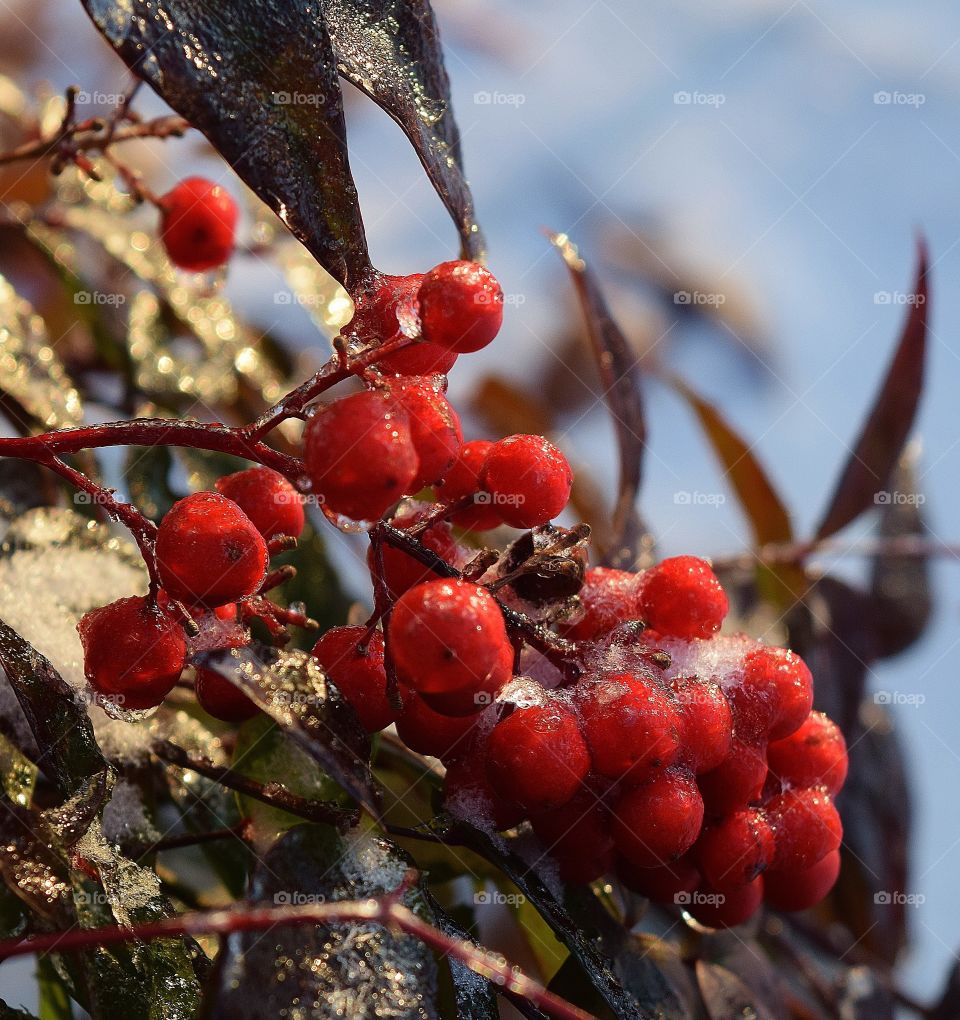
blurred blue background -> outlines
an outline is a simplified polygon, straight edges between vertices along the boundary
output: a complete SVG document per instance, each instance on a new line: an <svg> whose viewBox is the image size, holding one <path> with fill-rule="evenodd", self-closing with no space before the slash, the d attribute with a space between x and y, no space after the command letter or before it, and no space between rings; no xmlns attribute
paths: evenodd
<svg viewBox="0 0 960 1020"><path fill-rule="evenodd" d="M955 545L960 539L960 432L957 419L960 240L960 135L955 114L960 93L960 9L939 0L919 6L878 0L731 0L721 5L659 0L524 0L437 0L469 175L494 270L511 298L505 330L495 345L459 365L451 381L454 397L469 395L479 374L497 372L528 381L556 369L559 339L576 321L564 268L542 235L543 227L569 232L601 272L629 245L651 264L683 265L712 294L723 294L728 329L695 323L610 269L608 293L628 333L719 405L754 447L790 507L801 536L816 522L891 354L911 287L917 230L930 242L932 299L928 381L920 416L921 478L931 532L945 546L933 565L937 615L921 644L873 674L874 689L924 695L922 705L894 707L895 719L908 752L916 811L910 893L926 899L910 911L913 947L903 962L903 985L922 999L939 986L960 942L960 836L954 794L960 782L958 652L960 581ZM398 128L357 96L350 108L350 148L375 262L386 271L406 273L452 257L455 233ZM687 411L670 393L651 383L647 396L651 432L642 505L665 552L732 553L747 548L748 534L734 501L677 505L678 490L731 494ZM0 1L0 25L33 47L26 78L112 91L126 80L75 4ZM565 443L601 477L614 471L612 437L602 410L585 403L567 413ZM229 291L270 326L273 318L263 266L253 263L234 275ZM829 556L820 565L855 579L863 572L859 558ZM288 335L311 338L307 315L295 308L281 322ZM154 169L159 185L170 183L183 167L163 153Z"/></svg>

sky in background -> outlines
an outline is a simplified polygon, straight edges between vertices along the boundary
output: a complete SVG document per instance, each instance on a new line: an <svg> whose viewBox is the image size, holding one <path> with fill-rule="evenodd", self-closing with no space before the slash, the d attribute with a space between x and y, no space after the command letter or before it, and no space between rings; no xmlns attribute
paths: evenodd
<svg viewBox="0 0 960 1020"><path fill-rule="evenodd" d="M929 377L920 420L922 484L932 533L945 543L960 542L960 435L956 394L960 384L960 127L960 9L942 0L922 5L871 0L735 0L712 6L685 0L523 0L437 0L467 165L493 268L512 300L501 340L456 369L453 396L469 393L476 374L495 370L526 380L549 364L570 305L565 271L542 235L543 226L570 232L586 256L603 259L606 230L654 229L718 288L737 289L762 323L770 346L759 357L713 331L679 326L660 308L663 359L725 410L768 468L804 535L813 527L885 367L906 309L899 301L910 287L918 229L929 238L933 268ZM960 565L946 553L934 564L937 616L922 644L874 672L874 689L924 695L924 703L893 710L910 758L917 814L911 892L927 898L911 915L915 946L903 969L909 989L925 997L938 985L960 943L960 840L954 794L960 783L960 689L958 685ZM452 256L454 232L400 131L359 97L350 110L352 157L375 262L389 272L411 272ZM642 507L662 540L662 552L728 553L746 548L746 530L733 502L682 506L674 502L677 491L728 492L692 422L676 399L652 384L648 389L651 440ZM49 2L40 72L59 88L71 83L108 90L124 80L74 3ZM250 264L236 273L229 289L268 325L276 314L291 335L309 329L301 309L277 311L264 267ZM614 470L611 434L601 411L582 408L567 442L601 473ZM627 323L651 318L640 297L621 287L610 290ZM0 0L0 23L28 12L31 5ZM177 163L156 167L160 185L172 183ZM835 566L848 577L859 575L855 558Z"/></svg>

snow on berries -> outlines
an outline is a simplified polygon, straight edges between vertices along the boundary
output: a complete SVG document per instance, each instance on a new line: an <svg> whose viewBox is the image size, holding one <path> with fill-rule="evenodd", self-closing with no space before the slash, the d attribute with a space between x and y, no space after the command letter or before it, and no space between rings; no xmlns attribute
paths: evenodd
<svg viewBox="0 0 960 1020"><path fill-rule="evenodd" d="M220 267L228 261L233 251L238 213L236 202L224 188L212 181L201 177L191 177L183 180L159 199L161 215L160 237L169 258L176 267L192 272L205 272Z"/></svg>

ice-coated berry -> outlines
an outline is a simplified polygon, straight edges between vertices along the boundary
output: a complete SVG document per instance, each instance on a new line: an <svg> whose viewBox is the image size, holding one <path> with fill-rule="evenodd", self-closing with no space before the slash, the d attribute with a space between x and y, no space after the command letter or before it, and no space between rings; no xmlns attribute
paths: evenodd
<svg viewBox="0 0 960 1020"><path fill-rule="evenodd" d="M483 489L490 494L493 504L504 522L516 528L532 528L549 522L563 511L569 500L573 479L573 475L566 458L554 445L539 435L513 435L497 442L490 448L482 465L480 480Z"/></svg>
<svg viewBox="0 0 960 1020"><path fill-rule="evenodd" d="M698 677L678 676L669 681L679 709L680 726L681 758L689 763L697 774L707 772L719 766L727 757L731 749L733 736L733 718L728 700L719 684L711 680L702 680Z"/></svg>
<svg viewBox="0 0 960 1020"><path fill-rule="evenodd" d="M383 636L378 630L368 634L367 628L359 626L345 626L331 628L314 645L312 652L329 678L354 709L364 729L371 733L381 730L394 720L394 711L388 699ZM365 649L361 645L369 635L369 641Z"/></svg>
<svg viewBox="0 0 960 1020"><path fill-rule="evenodd" d="M482 490L479 479L481 469L488 453L494 444L486 440L472 440L462 446L456 459L447 472L438 494L443 503L451 503L473 496L473 504L457 511L450 519L459 526L469 530L486 531L497 527L504 522L489 494Z"/></svg>
<svg viewBox="0 0 960 1020"><path fill-rule="evenodd" d="M764 812L754 809L736 811L703 831L694 849L694 854L700 871L707 883L716 890L724 891L738 888L751 882L768 867L774 857L774 835Z"/></svg>
<svg viewBox="0 0 960 1020"><path fill-rule="evenodd" d="M413 492L441 480L457 458L463 441L459 417L442 392L439 376L402 378L388 388L388 392L408 418L411 439L419 461L418 472L411 486Z"/></svg>
<svg viewBox="0 0 960 1020"><path fill-rule="evenodd" d="M687 639L712 637L719 629L728 609L728 600L710 565L704 560L694 556L678 556L666 559L643 574L640 581L639 604L643 618L656 631L662 634Z"/></svg>
<svg viewBox="0 0 960 1020"><path fill-rule="evenodd" d="M667 904L682 904L689 901L689 896L700 884L703 879L688 854L676 861L654 867L636 867L623 858L617 860L617 875L629 889L658 903Z"/></svg>
<svg viewBox="0 0 960 1020"><path fill-rule="evenodd" d="M299 537L303 530L305 522L303 498L283 475L267 467L257 466L218 479L215 484L217 491L233 501L240 507L267 540L280 535Z"/></svg>
<svg viewBox="0 0 960 1020"><path fill-rule="evenodd" d="M400 679L413 688L436 710L453 715L469 715L488 704L512 675L513 649L507 636L504 618L494 598L484 588L460 580L436 580L426 582L408 591L396 602L389 625L392 653Z"/></svg>
<svg viewBox="0 0 960 1020"><path fill-rule="evenodd" d="M420 341L413 343L383 356L377 363L382 372L401 376L425 376L435 374L447 374L453 367L458 357L457 353L439 345Z"/></svg>
<svg viewBox="0 0 960 1020"><path fill-rule="evenodd" d="M499 283L487 269L476 263L468 261L449 261L436 266L423 277L418 294L422 336L424 340L457 353L469 353L483 348L495 338L501 327L503 314L503 294Z"/></svg>
<svg viewBox="0 0 960 1020"><path fill-rule="evenodd" d="M810 713L813 703L813 681L810 671L800 657L788 649L765 645L749 653L744 662L742 689L751 693L755 703L761 697L771 715L768 730L771 741L783 739L798 729Z"/></svg>
<svg viewBox="0 0 960 1020"><path fill-rule="evenodd" d="M573 798L560 808L534 815L531 819L532 827L542 847L557 863L562 881L586 885L612 870L613 860L613 844L608 817L601 801L588 789L582 788Z"/></svg>
<svg viewBox="0 0 960 1020"><path fill-rule="evenodd" d="M323 500L328 511L356 520L376 520L403 496L411 491L419 469L419 460L413 443L407 415L386 393L363 391L342 398L320 408L309 421L305 434L305 465L315 491Z"/></svg>
<svg viewBox="0 0 960 1020"><path fill-rule="evenodd" d="M755 914L762 902L764 893L765 876L759 876L750 883L733 890L721 892L704 883L690 896L689 904L684 907L699 923L711 928L730 928L743 923Z"/></svg>
<svg viewBox="0 0 960 1020"><path fill-rule="evenodd" d="M811 712L804 724L787 738L769 743L767 755L770 771L784 783L801 787L823 786L832 795L836 795L843 786L848 770L848 757L844 738L838 726L822 712Z"/></svg>
<svg viewBox="0 0 960 1020"><path fill-rule="evenodd" d="M808 868L798 871L770 872L764 877L764 893L766 901L775 909L783 911L798 911L810 908L823 900L833 887L839 875L841 864L841 856L839 850L828 852L820 861Z"/></svg>
<svg viewBox="0 0 960 1020"><path fill-rule="evenodd" d="M713 816L724 815L744 807L760 798L767 775L766 749L764 745L753 745L734 738L728 755L719 766L698 776L698 781L708 813Z"/></svg>
<svg viewBox="0 0 960 1020"><path fill-rule="evenodd" d="M419 331L419 313L417 305L417 293L423 278L422 274L413 274L405 276L381 275L368 280L352 295L354 303L354 314L343 332L357 337L365 343L387 342L399 336L413 336ZM400 371L386 369L382 358L378 363L383 371Z"/></svg>
<svg viewBox="0 0 960 1020"><path fill-rule="evenodd" d="M251 718L259 712L258 706L252 701L234 684L214 670L203 667L196 667L196 676L195 689L197 700L203 710L215 718L226 722L239 723Z"/></svg>
<svg viewBox="0 0 960 1020"><path fill-rule="evenodd" d="M641 868L658 866L679 859L696 841L703 821L704 805L692 774L686 769L672 768L656 772L644 785L626 787L612 809L614 839L618 852L633 866Z"/></svg>
<svg viewBox="0 0 960 1020"><path fill-rule="evenodd" d="M161 221L160 236L168 257L177 267L193 272L203 272L219 267L228 261L233 251L238 212L237 204L227 191L213 181L200 177L191 177L185 179L160 198Z"/></svg>
<svg viewBox="0 0 960 1020"><path fill-rule="evenodd" d="M590 757L574 712L560 701L552 700L545 705L519 708L495 726L487 741L487 769L493 787L503 796L510 797L529 812L543 812L558 808L568 802L578 791L590 767Z"/></svg>
<svg viewBox="0 0 960 1020"><path fill-rule="evenodd" d="M770 867L772 871L795 872L810 868L829 853L839 848L842 837L842 823L829 795L823 788L787 790L768 801L765 809L774 832L775 842L775 855Z"/></svg>
<svg viewBox="0 0 960 1020"><path fill-rule="evenodd" d="M384 543L382 548L384 579L391 596L396 599L415 586L438 577L431 569L400 548ZM450 525L443 521L437 521L418 535L421 544L448 563L455 564L459 555L459 546L454 538ZM415 525L423 515L415 513L406 513L393 519L392 525L404 531ZM367 555L368 567L373 575L376 568L372 546Z"/></svg>
<svg viewBox="0 0 960 1020"><path fill-rule="evenodd" d="M480 723L481 713L459 717L441 714L429 707L415 691L405 687L401 691L403 706L396 718L397 734L410 750L420 754L433 756L444 760L463 755L468 749Z"/></svg>
<svg viewBox="0 0 960 1020"><path fill-rule="evenodd" d="M491 783L487 773L481 748L477 745L472 753L468 751L448 764L443 787L444 802L456 814L467 817L471 824L477 825L489 821L496 830L501 831L518 825L524 819L524 810L510 797L501 795Z"/></svg>
<svg viewBox="0 0 960 1020"><path fill-rule="evenodd" d="M186 642L182 628L171 613L146 597L136 596L119 600L84 614L77 626L84 652L84 667L86 678L98 695L122 709L143 710L157 706L178 682L185 664Z"/></svg>
<svg viewBox="0 0 960 1020"><path fill-rule="evenodd" d="M162 520L157 533L156 548L158 571L163 588L174 598L189 603L218 606L233 602L256 592L264 579L268 563L268 551L263 537L250 519L236 503L219 493L196 492L175 503Z"/></svg>
<svg viewBox="0 0 960 1020"><path fill-rule="evenodd" d="M679 748L678 731L680 721L675 707L655 677L629 673L619 673L585 681L576 688L575 697L584 735L589 748L595 771L612 779L625 778L629 783L645 782L651 769L671 764L677 756Z"/></svg>
<svg viewBox="0 0 960 1020"><path fill-rule="evenodd" d="M564 635L571 640L594 640L607 634L623 622L640 616L637 601L637 575L631 572L601 567L587 569L579 595L580 611L564 629Z"/></svg>

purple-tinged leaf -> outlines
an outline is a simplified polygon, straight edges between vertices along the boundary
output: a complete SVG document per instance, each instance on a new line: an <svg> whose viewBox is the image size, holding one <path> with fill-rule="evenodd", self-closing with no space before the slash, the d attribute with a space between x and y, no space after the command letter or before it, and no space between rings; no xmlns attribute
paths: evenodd
<svg viewBox="0 0 960 1020"><path fill-rule="evenodd" d="M613 319L595 279L575 246L565 234L548 234L570 271L586 322L603 389L602 395L612 417L619 451L619 474L618 495L609 535L604 544L604 562L610 566L634 567L646 541L644 527L635 506L642 478L642 463L646 440L646 428L638 360L629 343Z"/></svg>
<svg viewBox="0 0 960 1020"><path fill-rule="evenodd" d="M102 34L134 73L146 81L169 105L204 134L241 177L305 245L321 265L349 290L356 290L371 271L355 185L349 167L340 83L322 6L315 0L238 0L214 5L197 0L141 0L135 5L108 0L83 0L86 10Z"/></svg>
<svg viewBox="0 0 960 1020"><path fill-rule="evenodd" d="M409 0L401 5L394 0L323 0L324 14L341 75L371 98L399 124L416 151L432 183L458 228L463 256L476 260L483 257L483 239L476 222L471 195L464 173L459 131L452 110L449 82L443 60L437 23L429 0Z"/></svg>
<svg viewBox="0 0 960 1020"><path fill-rule="evenodd" d="M833 535L875 504L875 497L885 489L913 426L923 387L928 308L928 256L925 240L919 239L916 279L908 314L896 350L871 411L844 467L830 502L815 535L818 540Z"/></svg>

